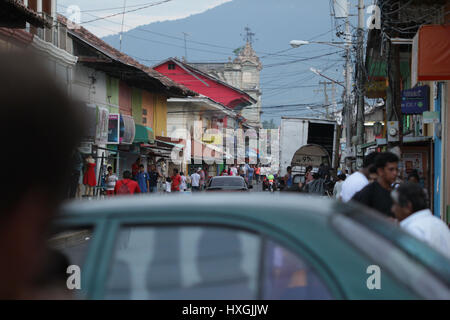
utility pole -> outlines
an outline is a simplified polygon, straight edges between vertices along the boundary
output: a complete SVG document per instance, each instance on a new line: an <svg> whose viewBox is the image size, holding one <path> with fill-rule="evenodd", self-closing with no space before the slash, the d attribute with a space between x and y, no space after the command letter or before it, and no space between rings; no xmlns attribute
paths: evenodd
<svg viewBox="0 0 450 320"><path fill-rule="evenodd" d="M186 37L190 35L189 34L185 32L182 32L184 36L184 42L185 56L184 58L187 63L187 42Z"/></svg>
<svg viewBox="0 0 450 320"><path fill-rule="evenodd" d="M323 81L319 81L319 85L323 85L323 91L325 99L326 114L326 118L327 120L330 119L329 110L329 102L327 89L327 85L334 85L334 83L332 82ZM315 93L320 92L321 92L322 89L318 89L314 90Z"/></svg>
<svg viewBox="0 0 450 320"><path fill-rule="evenodd" d="M337 110L336 95L336 91L335 84L333 81L331 85L332 87L332 112L335 117Z"/></svg>
<svg viewBox="0 0 450 320"><path fill-rule="evenodd" d="M123 11L122 20L120 36L120 47L119 51L122 51L122 41L123 35L124 21L126 6L126 0L124 0Z"/></svg>
<svg viewBox="0 0 450 320"><path fill-rule="evenodd" d="M365 98L365 85L364 54L363 50L364 48L364 0L358 0L358 19L357 42L357 59L356 61L357 67L357 117L356 121L357 127L357 141L356 146L360 145L364 143L364 126L365 118L364 120ZM356 156L357 154L357 167L362 167L362 159L363 155L362 151L357 149Z"/></svg>
<svg viewBox="0 0 450 320"><path fill-rule="evenodd" d="M345 24L346 26L345 34L346 50L346 60L345 83L346 81L345 90L345 117L344 121L346 129L346 153L347 157L351 155L352 141L352 119L353 111L351 98L352 88L352 81L351 58L351 45L350 24L348 15L347 15Z"/></svg>

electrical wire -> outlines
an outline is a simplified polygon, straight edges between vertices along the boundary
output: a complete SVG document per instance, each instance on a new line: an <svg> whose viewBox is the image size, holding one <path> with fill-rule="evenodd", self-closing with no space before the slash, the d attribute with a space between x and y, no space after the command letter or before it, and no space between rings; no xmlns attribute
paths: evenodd
<svg viewBox="0 0 450 320"><path fill-rule="evenodd" d="M122 15L132 12L134 12L145 9L151 7L163 4L169 2L174 1L172 0L164 0L157 2L143 6L138 8L120 12L105 16L106 17L100 17L88 21L80 22L80 24L85 24L93 22L110 18L115 16Z"/></svg>

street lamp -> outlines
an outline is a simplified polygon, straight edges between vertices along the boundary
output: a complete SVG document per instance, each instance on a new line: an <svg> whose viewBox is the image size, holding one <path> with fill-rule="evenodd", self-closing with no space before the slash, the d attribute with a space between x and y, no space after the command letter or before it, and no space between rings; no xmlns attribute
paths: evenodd
<svg viewBox="0 0 450 320"><path fill-rule="evenodd" d="M314 69L316 68L311 67L310 70L311 71L315 74L322 77L327 79L345 88L345 87L341 82L334 80L333 79L326 76L321 73L320 70Z"/></svg>
<svg viewBox="0 0 450 320"><path fill-rule="evenodd" d="M338 47L344 49L346 48L344 47L340 46L348 44L345 42L327 42L315 41L297 40L293 40L289 43L293 48L297 48L304 45L313 44L323 44Z"/></svg>
<svg viewBox="0 0 450 320"><path fill-rule="evenodd" d="M351 79L352 79L350 66L351 62L350 58L351 56L350 49L351 51L350 30L350 26L347 18L346 25L346 42L326 42L299 40L291 40L290 43L291 47L296 48L304 45L313 44L323 44L338 47L346 50L346 59L345 86L343 86L345 89L345 113L346 135L346 143L347 149L351 149L351 117L352 111L350 98L351 96ZM327 77L321 74L318 70L311 68L310 70L314 73L327 78ZM328 79L341 85L341 84L329 78ZM346 149L346 154L349 155L349 154Z"/></svg>

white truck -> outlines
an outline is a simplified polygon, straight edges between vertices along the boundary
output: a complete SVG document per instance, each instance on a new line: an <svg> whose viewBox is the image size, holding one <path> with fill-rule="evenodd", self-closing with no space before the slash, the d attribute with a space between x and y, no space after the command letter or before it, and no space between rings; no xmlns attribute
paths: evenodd
<svg viewBox="0 0 450 320"><path fill-rule="evenodd" d="M286 175L288 165L292 167L293 174L303 174L307 166L312 166L316 171L322 163L334 169L338 166L338 125L336 121L318 119L306 118L282 117L280 129L280 176Z"/></svg>

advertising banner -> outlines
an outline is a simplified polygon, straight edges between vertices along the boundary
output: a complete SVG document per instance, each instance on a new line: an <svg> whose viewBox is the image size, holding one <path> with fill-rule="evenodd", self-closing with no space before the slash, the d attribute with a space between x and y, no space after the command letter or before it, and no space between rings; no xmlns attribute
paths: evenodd
<svg viewBox="0 0 450 320"><path fill-rule="evenodd" d="M412 89L404 90L402 92L401 110L403 114L421 114L425 111L429 111L429 96L430 91L429 86L421 86Z"/></svg>
<svg viewBox="0 0 450 320"><path fill-rule="evenodd" d="M108 129L108 144L119 144L120 142L119 137L120 139L120 114L109 114Z"/></svg>

